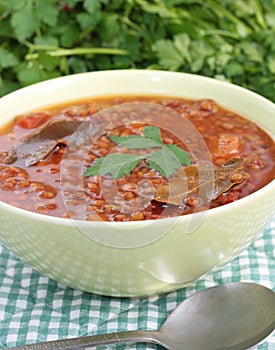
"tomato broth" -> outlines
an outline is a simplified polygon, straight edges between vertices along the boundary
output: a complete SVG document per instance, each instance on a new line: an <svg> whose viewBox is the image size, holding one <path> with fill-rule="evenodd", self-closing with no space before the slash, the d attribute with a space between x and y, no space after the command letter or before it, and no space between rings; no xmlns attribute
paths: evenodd
<svg viewBox="0 0 275 350"><path fill-rule="evenodd" d="M74 218L86 220L123 221L133 221L155 219L188 214L221 206L238 200L258 190L273 180L275 176L275 144L271 137L256 124L237 114L223 108L211 99L195 100L157 96L109 96L53 106L44 110L31 112L16 117L14 121L0 130L0 200L20 208L30 211L63 218ZM173 111L179 115L179 124L173 127L181 129L180 119L189 121L201 136L210 154L214 176L213 182L216 193L208 201L202 198L201 192L206 186L206 182L198 180L199 174L192 151L199 149L192 137L186 140L180 139L167 128L160 128L159 146L135 149L129 149L123 144L114 141L115 137L144 136L145 131L157 133L158 128L150 129L157 121L153 118L124 120L122 124L99 135L96 142L91 145L88 153L79 154L79 159L74 160L67 168L65 172L68 176L62 175L62 161L68 149L68 140L82 123L90 119L95 123L104 121L104 109L121 104L138 102L158 105ZM106 162L111 168L103 175L99 173L85 176L85 171L100 159L114 153L129 155L129 167L122 176L113 177L110 163ZM153 152L166 150L170 147L172 159L180 149L189 154L190 160L183 160L179 168L165 176L152 156ZM181 173L188 185L184 191L177 181ZM167 170L175 164L168 156ZM39 145L37 134L46 136ZM81 177L74 174L81 167ZM138 158L134 163L130 155ZM152 136L152 140L158 136Z"/></svg>

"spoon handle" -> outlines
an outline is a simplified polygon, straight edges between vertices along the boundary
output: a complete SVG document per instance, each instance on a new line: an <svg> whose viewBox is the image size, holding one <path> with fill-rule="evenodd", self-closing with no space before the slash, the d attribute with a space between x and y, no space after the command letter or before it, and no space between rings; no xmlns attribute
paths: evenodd
<svg viewBox="0 0 275 350"><path fill-rule="evenodd" d="M34 344L31 344L9 348L6 350L74 350L103 345L119 343L140 342L147 342L162 345L157 339L158 332L150 331L141 331L129 331L86 336L61 340L48 341Z"/></svg>

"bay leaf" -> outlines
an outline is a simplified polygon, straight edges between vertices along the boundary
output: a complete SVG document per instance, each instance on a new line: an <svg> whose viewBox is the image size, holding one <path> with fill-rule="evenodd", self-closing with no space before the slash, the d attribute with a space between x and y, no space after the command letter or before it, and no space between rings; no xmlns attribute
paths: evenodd
<svg viewBox="0 0 275 350"><path fill-rule="evenodd" d="M200 198L204 204L210 203L210 202L218 197L223 193L229 191L234 185L239 184L245 181L247 175L244 169L244 162L242 158L233 158L219 167L208 164L201 164L197 165L193 164L189 166L181 168L181 170L166 184L158 185L155 195L154 200L180 206L184 205L184 199L190 196L195 196Z"/></svg>
<svg viewBox="0 0 275 350"><path fill-rule="evenodd" d="M67 137L73 134L76 130L83 122L83 121L67 117L60 119L55 119L50 121L45 125L43 125L35 131L19 140L19 141L13 148L9 150L7 156L5 160L6 163L12 163L19 159L24 159L26 167L32 165L44 159L49 153L55 149L55 147L61 144L66 145L68 140L67 141Z"/></svg>

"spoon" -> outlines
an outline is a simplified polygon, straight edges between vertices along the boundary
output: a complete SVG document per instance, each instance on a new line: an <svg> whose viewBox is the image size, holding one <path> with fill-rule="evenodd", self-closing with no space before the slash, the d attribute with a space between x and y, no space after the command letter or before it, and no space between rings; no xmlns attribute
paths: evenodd
<svg viewBox="0 0 275 350"><path fill-rule="evenodd" d="M102 345L118 343L141 342L157 343L166 349L175 350L241 350L246 349L258 343L275 329L275 293L271 290L258 284L237 282L215 286L195 293L180 304L170 315L158 331L145 331L139 330L79 337L70 339L51 341L9 348L9 350L73 350Z"/></svg>

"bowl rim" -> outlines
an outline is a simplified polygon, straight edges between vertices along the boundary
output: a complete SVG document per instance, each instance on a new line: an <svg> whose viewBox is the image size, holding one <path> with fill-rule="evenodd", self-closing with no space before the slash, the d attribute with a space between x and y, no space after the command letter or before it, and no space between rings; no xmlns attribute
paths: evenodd
<svg viewBox="0 0 275 350"><path fill-rule="evenodd" d="M275 111L275 104L263 96L253 91L227 81L223 81L213 78L196 74L161 70L145 69L117 69L115 70L110 70L86 72L73 74L49 79L20 88L0 98L0 104L17 97L17 95L21 95L55 83L59 81L69 81L72 79L79 79L91 76L99 75L100 76L118 75L122 74L131 75L143 74L145 76L155 74L165 77L177 77L181 79L185 77L189 79L209 81L211 84L215 84L218 86L228 86L232 89L238 90L243 94L248 94L253 97L256 98ZM136 226L139 222L156 223L160 223L164 221L168 222L177 220L182 221L188 220L193 216L201 215L201 213L208 213L205 215L215 215L221 212L232 209L244 204L251 199L256 200L259 196L270 193L274 189L275 191L275 179L258 190L236 201L214 208L208 209L204 211L179 216L156 219L151 219L143 221L109 222L113 225L120 227L126 226ZM14 206L0 200L0 208L20 216L27 217L34 221L50 222L58 225L67 226L72 226L72 221L76 221L80 225L97 225L103 222L106 224L106 221L101 220L95 221L78 220L53 216L45 214L34 212ZM274 141L274 135L270 134ZM45 104L45 109L49 106Z"/></svg>

